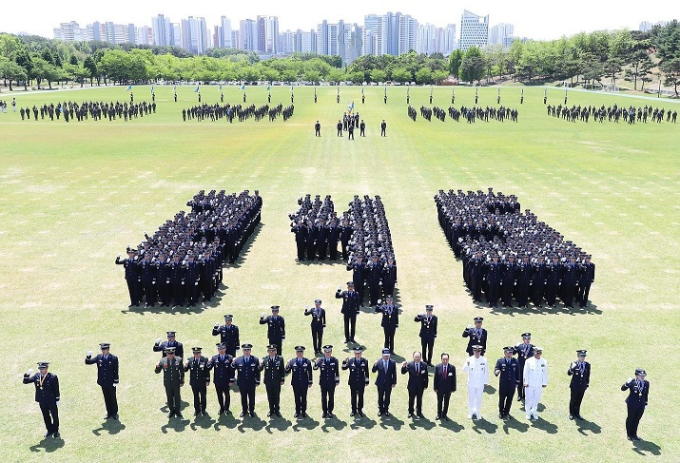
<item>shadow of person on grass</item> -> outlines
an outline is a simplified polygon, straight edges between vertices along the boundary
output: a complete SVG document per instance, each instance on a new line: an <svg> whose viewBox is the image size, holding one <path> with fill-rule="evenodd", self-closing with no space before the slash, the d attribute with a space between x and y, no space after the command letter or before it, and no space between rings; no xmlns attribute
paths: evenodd
<svg viewBox="0 0 680 463"><path fill-rule="evenodd" d="M243 418L237 428L241 433L245 433L248 428L254 431L259 431L263 429L266 424L267 423L257 415L253 416L254 417L247 416Z"/></svg>
<svg viewBox="0 0 680 463"><path fill-rule="evenodd" d="M391 428L397 431L401 429L405 422L397 418L392 414L386 418L384 415L380 421L380 428L387 429Z"/></svg>
<svg viewBox="0 0 680 463"><path fill-rule="evenodd" d="M499 426L490 422L483 418L479 419L473 421L472 429L479 434L483 431L489 434L495 434Z"/></svg>
<svg viewBox="0 0 680 463"><path fill-rule="evenodd" d="M601 427L597 424L593 422L585 420L577 420L576 425L577 423L577 429L579 433L585 436L589 434L585 431L590 431L590 433L595 434L601 434Z"/></svg>
<svg viewBox="0 0 680 463"><path fill-rule="evenodd" d="M354 421L350 425L350 429L355 430L362 429L372 429L377 423L376 421L369 418L365 416L361 417L355 416Z"/></svg>
<svg viewBox="0 0 680 463"><path fill-rule="evenodd" d="M239 268L245 261L247 256L251 251L254 242L259 235L262 229L265 225L265 223L261 221L255 228L244 244L238 256L233 264L227 264L226 268L232 267L235 268Z"/></svg>
<svg viewBox="0 0 680 463"><path fill-rule="evenodd" d="M118 420L105 420L100 427L92 430L92 433L97 436L100 436L105 430L108 434L113 435L117 434L126 428L126 427L123 423Z"/></svg>
<svg viewBox="0 0 680 463"><path fill-rule="evenodd" d="M334 418L326 419L321 427L321 430L326 433L328 433L330 429L335 429L333 430L339 431L343 429L347 426L347 422L341 420L336 417Z"/></svg>
<svg viewBox="0 0 680 463"><path fill-rule="evenodd" d="M60 437L55 439L51 436L44 438L37 444L30 446L29 449L32 452L36 453L43 452L50 453L64 447L65 441Z"/></svg>
<svg viewBox="0 0 680 463"><path fill-rule="evenodd" d="M311 430L315 428L319 425L319 422L307 415L307 418L297 419L295 423L293 424L292 429L295 432L299 432L302 430Z"/></svg>
<svg viewBox="0 0 680 463"><path fill-rule="evenodd" d="M518 432L525 433L528 431L529 427L526 423L523 423L513 418L513 419L504 420L503 425L503 430L505 434L509 434L511 429L517 430Z"/></svg>
<svg viewBox="0 0 680 463"><path fill-rule="evenodd" d="M273 429L281 432L288 430L292 426L292 422L286 418L282 418L274 417L276 418L271 418L267 424L264 429L270 434L273 434Z"/></svg>
<svg viewBox="0 0 680 463"><path fill-rule="evenodd" d="M432 429L435 427L436 423L424 417L421 418L417 420L413 420L408 424L409 428L413 430L421 428L421 429L428 430Z"/></svg>
<svg viewBox="0 0 680 463"><path fill-rule="evenodd" d="M212 427L216 422L210 415L206 414L207 415L196 417L189 427L194 431L201 429L208 429Z"/></svg>
<svg viewBox="0 0 680 463"><path fill-rule="evenodd" d="M223 414L218 417L216 422L214 423L213 427L217 432L222 428L231 429L235 429L240 422L231 414Z"/></svg>
<svg viewBox="0 0 680 463"><path fill-rule="evenodd" d="M633 441L633 451L641 455L645 456L647 452L657 456L661 454L661 447L654 443L649 441L642 440L638 441Z"/></svg>
<svg viewBox="0 0 680 463"><path fill-rule="evenodd" d="M536 420L532 421L532 427L542 430L550 434L556 434L558 430L558 426L545 420L544 418L540 417Z"/></svg>
<svg viewBox="0 0 680 463"><path fill-rule="evenodd" d="M167 424L161 426L161 431L166 435L170 429L176 432L183 432L186 428L186 427L191 421L184 419L173 418L169 418Z"/></svg>
<svg viewBox="0 0 680 463"><path fill-rule="evenodd" d="M439 426L454 432L458 433L465 429L466 428L462 425L452 420L450 421L441 420Z"/></svg>

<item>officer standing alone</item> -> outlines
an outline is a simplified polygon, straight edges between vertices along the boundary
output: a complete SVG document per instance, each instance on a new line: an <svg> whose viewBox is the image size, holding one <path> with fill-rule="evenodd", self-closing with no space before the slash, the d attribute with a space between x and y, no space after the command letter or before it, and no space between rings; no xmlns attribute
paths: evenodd
<svg viewBox="0 0 680 463"><path fill-rule="evenodd" d="M508 346L503 348L505 356L497 360L494 370L494 375L499 378L499 400L498 404L499 412L499 418L504 419L511 419L510 411L515 390L520 386L520 375L518 361L513 357L514 351L514 346Z"/></svg>
<svg viewBox="0 0 680 463"><path fill-rule="evenodd" d="M48 372L49 362L38 362L38 373L34 374L31 368L24 374L23 381L24 384L34 383L35 387L35 401L38 402L42 413L47 432L46 431L45 437L51 436L56 439L60 437L58 407L60 400L59 381L56 375Z"/></svg>
<svg viewBox="0 0 680 463"><path fill-rule="evenodd" d="M621 391L629 390L629 395L626 399L627 411L626 427L628 440L632 440L637 441L641 440L637 433L639 422L648 404L648 399L650 384L646 379L646 371L643 369L635 369L635 378L629 378L621 387Z"/></svg>
<svg viewBox="0 0 680 463"><path fill-rule="evenodd" d="M96 364L98 369L97 384L101 387L103 394L107 413L104 419L118 419L118 406L116 394L116 389L119 382L119 361L116 355L110 354L110 343L101 343L100 346L101 353L93 358L91 351L88 351L85 360L85 365Z"/></svg>
<svg viewBox="0 0 680 463"><path fill-rule="evenodd" d="M569 420L576 418L583 421L580 411L581 404L586 390L589 386L591 367L590 363L585 361L587 350L577 350L578 360L571 363L567 373L571 378L570 387L571 391L571 395L569 407Z"/></svg>

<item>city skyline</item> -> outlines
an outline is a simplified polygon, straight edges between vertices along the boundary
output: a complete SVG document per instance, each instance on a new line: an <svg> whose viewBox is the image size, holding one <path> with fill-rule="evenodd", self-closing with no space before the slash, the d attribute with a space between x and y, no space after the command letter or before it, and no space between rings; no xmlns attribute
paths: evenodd
<svg viewBox="0 0 680 463"><path fill-rule="evenodd" d="M93 23L97 21L121 24L134 24L139 27L152 26L150 19L162 13L176 23L191 16L195 18L205 18L211 41L213 27L220 24L220 17L225 16L231 20L232 28L242 20L254 19L262 15L279 17L280 32L313 29L324 20L334 24L341 20L348 24L363 24L364 16L372 14L384 14L385 9L413 17L421 24L433 24L442 28L451 23L460 26L460 19L465 8L481 16L491 16L490 26L500 23L514 24L515 36L539 40L549 40L582 32L607 29L638 29L642 21L654 23L680 17L680 3L667 4L656 12L621 9L582 0L575 0L566 7L556 6L548 10L543 2L535 0L525 0L508 4L499 0L484 0L468 4L462 3L450 4L425 0L416 4L402 0L393 0L388 6L374 1L347 0L340 5L319 4L306 0L297 1L293 6L269 0L261 0L256 6L241 4L207 8L188 5L184 2L170 1L160 6L126 0L119 0L114 8L107 5L75 0L59 6L57 14L46 0L34 0L29 14L20 5L10 4L0 18L0 32L37 34L51 39L53 29L63 22L75 21L82 25Z"/></svg>

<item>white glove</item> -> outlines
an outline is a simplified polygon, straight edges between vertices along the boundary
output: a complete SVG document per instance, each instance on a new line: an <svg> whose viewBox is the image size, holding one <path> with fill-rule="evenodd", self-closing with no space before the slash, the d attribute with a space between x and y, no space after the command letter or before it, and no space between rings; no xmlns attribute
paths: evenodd
<svg viewBox="0 0 680 463"><path fill-rule="evenodd" d="M214 327L215 329L219 328L220 324L218 321L217 323L215 323Z"/></svg>
<svg viewBox="0 0 680 463"><path fill-rule="evenodd" d="M88 351L86 355L89 359L92 355L92 351Z"/></svg>
<svg viewBox="0 0 680 463"><path fill-rule="evenodd" d="M338 286L337 291L342 291L342 287L340 286Z"/></svg>
<svg viewBox="0 0 680 463"><path fill-rule="evenodd" d="M117 255L117 259L119 260L121 256L122 255Z"/></svg>
<svg viewBox="0 0 680 463"><path fill-rule="evenodd" d="M118 383L114 383L113 386L115 389L117 387Z"/></svg>
<svg viewBox="0 0 680 463"><path fill-rule="evenodd" d="M161 338L158 338L155 343L158 345L161 343Z"/></svg>
<svg viewBox="0 0 680 463"><path fill-rule="evenodd" d="M262 313L261 316L262 319L264 319L266 315L265 313Z"/></svg>
<svg viewBox="0 0 680 463"><path fill-rule="evenodd" d="M629 383L633 381L633 378L631 377L629 377L626 382L627 383Z"/></svg>
<svg viewBox="0 0 680 463"><path fill-rule="evenodd" d="M56 403L57 406L59 406L60 402L60 400L57 400Z"/></svg>
<svg viewBox="0 0 680 463"><path fill-rule="evenodd" d="M28 369L27 374L29 376L31 376L33 373L33 369Z"/></svg>
<svg viewBox="0 0 680 463"><path fill-rule="evenodd" d="M470 330L472 329L472 325L467 325L467 329Z"/></svg>

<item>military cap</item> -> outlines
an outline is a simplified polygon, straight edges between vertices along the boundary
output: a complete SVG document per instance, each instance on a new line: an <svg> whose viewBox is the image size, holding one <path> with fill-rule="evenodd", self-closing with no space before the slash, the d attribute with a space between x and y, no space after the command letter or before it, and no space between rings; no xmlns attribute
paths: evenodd
<svg viewBox="0 0 680 463"><path fill-rule="evenodd" d="M280 306L276 305L275 305L271 306L271 308L272 312L279 311Z"/></svg>
<svg viewBox="0 0 680 463"><path fill-rule="evenodd" d="M321 304L322 302L323 301L319 299L315 299L315 304Z"/></svg>
<svg viewBox="0 0 680 463"><path fill-rule="evenodd" d="M221 350L225 350L226 349L226 345L223 343L217 343L216 345L217 349Z"/></svg>
<svg viewBox="0 0 680 463"><path fill-rule="evenodd" d="M531 334L530 332L526 332L521 335L522 338L531 338Z"/></svg>
<svg viewBox="0 0 680 463"><path fill-rule="evenodd" d="M383 348L382 351L382 355L389 355L391 352L389 348Z"/></svg>
<svg viewBox="0 0 680 463"><path fill-rule="evenodd" d="M483 317L475 317L474 320L474 322L481 322L483 321Z"/></svg>
<svg viewBox="0 0 680 463"><path fill-rule="evenodd" d="M192 351L194 354L197 353L201 353L202 351L202 347L192 347Z"/></svg>
<svg viewBox="0 0 680 463"><path fill-rule="evenodd" d="M473 351L479 351L483 350L483 347L480 345L473 345L472 347Z"/></svg>
<svg viewBox="0 0 680 463"><path fill-rule="evenodd" d="M176 348L174 347L168 347L164 349L164 353L169 354L174 354Z"/></svg>
<svg viewBox="0 0 680 463"><path fill-rule="evenodd" d="M585 350L581 349L583 350L578 350L576 351L578 355L579 356L583 356L585 357L587 353L587 350Z"/></svg>
<svg viewBox="0 0 680 463"><path fill-rule="evenodd" d="M303 352L305 351L305 347L303 346L297 345L299 346L295 346L295 348L294 348L296 352Z"/></svg>
<svg viewBox="0 0 680 463"><path fill-rule="evenodd" d="M507 347L503 347L503 351L506 352L514 352L514 347L510 346L505 346Z"/></svg>
<svg viewBox="0 0 680 463"><path fill-rule="evenodd" d="M348 281L347 284L347 286L349 286L353 287L354 285L353 281Z"/></svg>
<svg viewBox="0 0 680 463"><path fill-rule="evenodd" d="M267 350L277 350L277 346L274 344L270 344L266 346Z"/></svg>
<svg viewBox="0 0 680 463"><path fill-rule="evenodd" d="M224 315L225 320L229 321L233 319L233 315L229 314L225 314L227 315Z"/></svg>
<svg viewBox="0 0 680 463"><path fill-rule="evenodd" d="M242 344L241 348L243 349L247 349L249 350L253 348L252 344L246 343L247 344Z"/></svg>
<svg viewBox="0 0 680 463"><path fill-rule="evenodd" d="M360 353L364 351L363 347L359 346L360 347L355 347L354 349L354 353Z"/></svg>
<svg viewBox="0 0 680 463"><path fill-rule="evenodd" d="M167 337L175 337L176 332L174 331L167 331Z"/></svg>
<svg viewBox="0 0 680 463"><path fill-rule="evenodd" d="M40 369L47 368L49 366L49 362L45 361L41 361L43 362L37 362L39 370Z"/></svg>
<svg viewBox="0 0 680 463"><path fill-rule="evenodd" d="M426 311L433 311L434 308L433 305L426 305L425 308L426 306Z"/></svg>
<svg viewBox="0 0 680 463"><path fill-rule="evenodd" d="M333 346L331 345L325 345L324 344L323 349L326 352L331 352L333 348Z"/></svg>
<svg viewBox="0 0 680 463"><path fill-rule="evenodd" d="M110 347L110 343L100 343L100 349L102 350L109 349Z"/></svg>
<svg viewBox="0 0 680 463"><path fill-rule="evenodd" d="M543 352L543 348L541 347L536 346L535 348L534 346L534 352L538 352L541 353Z"/></svg>
<svg viewBox="0 0 680 463"><path fill-rule="evenodd" d="M386 295L386 300L391 300L393 299L392 295Z"/></svg>
<svg viewBox="0 0 680 463"><path fill-rule="evenodd" d="M635 375L639 375L646 376L646 371L644 369L640 368L639 368L635 370Z"/></svg>

